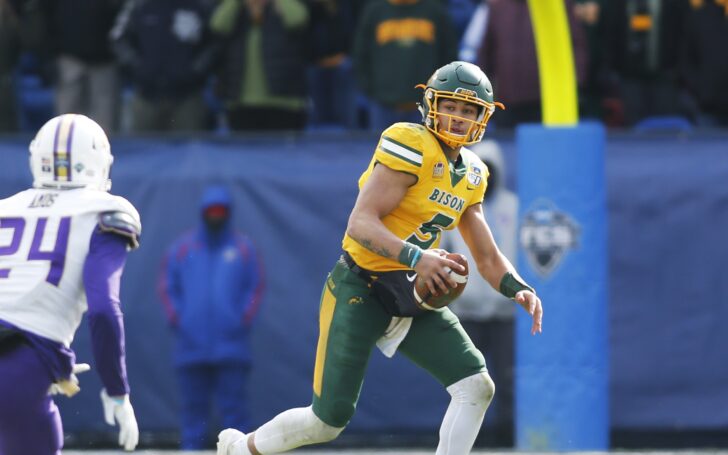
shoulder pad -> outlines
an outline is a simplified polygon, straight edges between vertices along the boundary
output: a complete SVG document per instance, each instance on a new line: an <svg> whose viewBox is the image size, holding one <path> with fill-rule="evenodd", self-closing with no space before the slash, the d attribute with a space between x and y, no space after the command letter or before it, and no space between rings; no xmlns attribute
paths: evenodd
<svg viewBox="0 0 728 455"><path fill-rule="evenodd" d="M375 153L376 160L395 170L417 175L423 164L423 156L425 153L421 135L417 129L415 124L403 123L396 123L384 131L382 134Z"/></svg>
<svg viewBox="0 0 728 455"><path fill-rule="evenodd" d="M393 139L410 147L421 149L424 137L428 132L424 126L417 124L404 122L400 122L392 125L383 132L382 135Z"/></svg>
<svg viewBox="0 0 728 455"><path fill-rule="evenodd" d="M108 211L100 214L98 224L101 231L114 233L122 236L128 238L131 249L135 249L139 247L139 238L141 234L141 223L130 214L120 211Z"/></svg>

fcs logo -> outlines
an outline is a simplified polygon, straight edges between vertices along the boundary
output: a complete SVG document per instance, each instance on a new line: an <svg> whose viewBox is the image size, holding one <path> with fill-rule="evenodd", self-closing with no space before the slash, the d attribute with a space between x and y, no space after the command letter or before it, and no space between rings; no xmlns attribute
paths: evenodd
<svg viewBox="0 0 728 455"><path fill-rule="evenodd" d="M567 214L558 210L552 202L545 200L541 200L536 202L532 208L525 213L520 228L519 237L521 246L526 252L529 263L543 277L550 275L559 264L568 250L578 247L581 229Z"/></svg>

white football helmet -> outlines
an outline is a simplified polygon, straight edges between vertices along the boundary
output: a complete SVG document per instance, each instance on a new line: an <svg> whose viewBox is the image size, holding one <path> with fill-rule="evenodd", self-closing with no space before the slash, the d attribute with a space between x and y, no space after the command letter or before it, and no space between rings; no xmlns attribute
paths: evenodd
<svg viewBox="0 0 728 455"><path fill-rule="evenodd" d="M111 188L110 171L113 160L108 139L102 128L94 121L84 115L72 114L64 114L47 121L30 144L30 167L34 179L33 186L37 188L46 188L67 189L85 187L106 191Z"/></svg>

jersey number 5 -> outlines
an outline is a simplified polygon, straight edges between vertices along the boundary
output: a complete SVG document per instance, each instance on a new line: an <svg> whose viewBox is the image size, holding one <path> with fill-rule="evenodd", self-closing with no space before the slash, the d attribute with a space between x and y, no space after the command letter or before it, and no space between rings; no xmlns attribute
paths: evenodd
<svg viewBox="0 0 728 455"><path fill-rule="evenodd" d="M424 249L429 248L438 238L443 230L449 226L454 222L455 219L440 213L433 217L430 221L424 223L419 227L417 232L413 233L406 241L414 244Z"/></svg>
<svg viewBox="0 0 728 455"><path fill-rule="evenodd" d="M48 218L39 218L37 222L29 252L26 260L45 260L50 261L50 268L45 281L57 287L62 277L70 230L71 217L61 217L59 224L54 247L52 251L42 251L41 246L46 228ZM0 219L0 229L7 229L12 230L10 245L0 246L0 256L15 254L19 250L25 229L26 221L22 218L9 217ZM0 268L0 278L8 278L11 269L5 268Z"/></svg>

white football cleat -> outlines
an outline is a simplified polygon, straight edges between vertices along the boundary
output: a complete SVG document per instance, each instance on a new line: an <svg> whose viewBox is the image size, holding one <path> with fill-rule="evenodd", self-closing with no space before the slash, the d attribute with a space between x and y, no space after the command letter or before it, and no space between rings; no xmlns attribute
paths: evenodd
<svg viewBox="0 0 728 455"><path fill-rule="evenodd" d="M221 431L218 436L217 449L217 455L241 455L246 454L244 440L245 442L245 433L231 428Z"/></svg>

